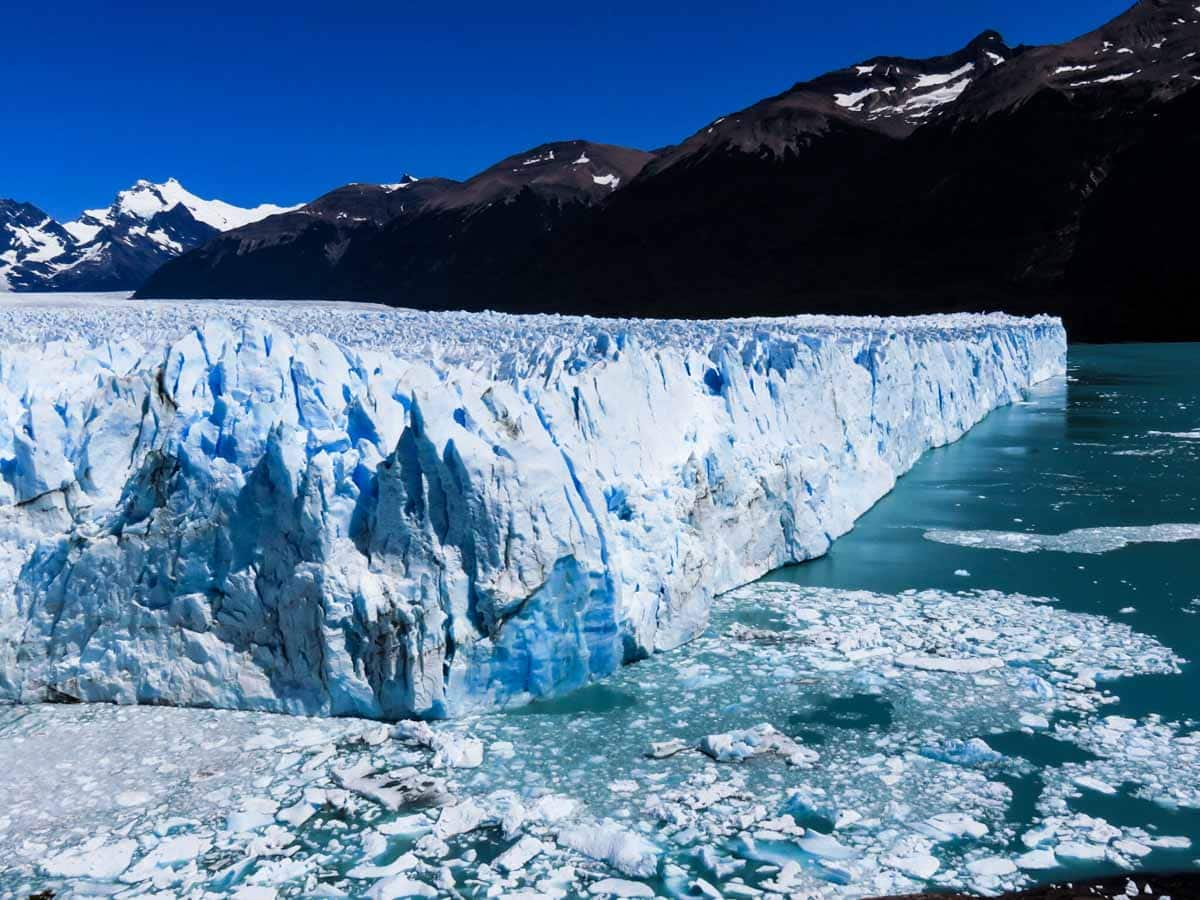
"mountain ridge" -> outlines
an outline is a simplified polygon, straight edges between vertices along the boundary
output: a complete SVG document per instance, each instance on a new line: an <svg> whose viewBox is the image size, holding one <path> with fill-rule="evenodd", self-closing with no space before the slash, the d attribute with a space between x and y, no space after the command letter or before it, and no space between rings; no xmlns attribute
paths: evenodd
<svg viewBox="0 0 1200 900"><path fill-rule="evenodd" d="M117 194L109 207L84 210L77 219L62 224L32 204L0 198L0 290L135 290L164 262L202 244L220 232L240 227L289 210L270 203L247 209L218 200L206 200L186 190L173 176L160 184L143 179Z"/></svg>
<svg viewBox="0 0 1200 900"><path fill-rule="evenodd" d="M811 312L893 314L1004 309L1062 314L1077 339L1120 340L1200 337L1200 317L1189 288L1200 275L1184 241L1196 192L1184 151L1196 145L1190 117L1200 101L1200 8L1191 0L1141 0L1116 18L1073 40L1048 46L1009 46L997 31L984 31L956 52L922 59L883 55L810 79L705 125L676 144L650 153L610 148L612 184L525 177L524 164L571 142L545 144L504 160L465 182L447 182L398 214L373 218L364 227L323 226L290 236L273 216L246 231L235 229L155 272L138 296L369 299L403 306L697 318ZM1129 272L1137 272L1157 293L1144 299ZM1136 190L1140 178L1158 185L1157 197Z"/></svg>

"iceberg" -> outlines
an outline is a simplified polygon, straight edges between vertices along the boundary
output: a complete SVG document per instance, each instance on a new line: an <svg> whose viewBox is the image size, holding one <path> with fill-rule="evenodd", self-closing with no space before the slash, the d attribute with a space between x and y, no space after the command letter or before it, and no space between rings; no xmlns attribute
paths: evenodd
<svg viewBox="0 0 1200 900"><path fill-rule="evenodd" d="M383 719L440 718L562 694L655 652L676 648L704 631L713 598L783 565L821 555L929 449L955 440L992 410L1065 369L1065 334L1058 319L955 315L902 319L811 317L695 322L416 312L315 304L105 303L62 298L5 307L0 323L0 699L166 704Z"/></svg>

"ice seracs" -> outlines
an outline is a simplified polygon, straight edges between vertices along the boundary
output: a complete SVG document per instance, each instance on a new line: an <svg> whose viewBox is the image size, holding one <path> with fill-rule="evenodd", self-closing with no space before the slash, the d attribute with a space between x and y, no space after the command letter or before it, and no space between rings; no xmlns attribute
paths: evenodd
<svg viewBox="0 0 1200 900"><path fill-rule="evenodd" d="M434 314L263 305L237 308L132 306L9 309L0 321L0 441L4 527L14 536L0 594L0 696L188 704L386 718L444 716L568 691L655 651L677 647L703 631L713 596L781 565L821 554L929 448L956 439L987 412L1063 368L1064 334L1057 320L951 316L898 320L815 318L698 323Z"/></svg>

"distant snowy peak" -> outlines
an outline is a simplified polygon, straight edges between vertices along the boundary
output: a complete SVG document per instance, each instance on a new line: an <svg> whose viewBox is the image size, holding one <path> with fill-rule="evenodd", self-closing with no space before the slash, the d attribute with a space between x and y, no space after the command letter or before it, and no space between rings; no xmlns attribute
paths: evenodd
<svg viewBox="0 0 1200 900"><path fill-rule="evenodd" d="M87 229L112 226L121 218L148 220L179 205L187 210L195 220L218 231L224 231L243 226L270 216L297 208L265 204L250 208L239 207L220 200L206 200L190 192L175 178L170 178L161 184L141 179L132 187L119 193L111 206L106 209L88 210L81 217L82 228L73 223L80 234L88 234Z"/></svg>
<svg viewBox="0 0 1200 900"><path fill-rule="evenodd" d="M161 264L211 239L216 234L295 209L268 204L245 209L219 200L205 200L186 190L174 177L161 184L143 180L118 193L109 207L84 211L77 220L60 224L33 205L0 200L0 290L134 290Z"/></svg>
<svg viewBox="0 0 1200 900"><path fill-rule="evenodd" d="M0 199L0 290L17 289L30 278L30 273L42 270L52 261L62 255L74 240L50 216L31 204Z"/></svg>

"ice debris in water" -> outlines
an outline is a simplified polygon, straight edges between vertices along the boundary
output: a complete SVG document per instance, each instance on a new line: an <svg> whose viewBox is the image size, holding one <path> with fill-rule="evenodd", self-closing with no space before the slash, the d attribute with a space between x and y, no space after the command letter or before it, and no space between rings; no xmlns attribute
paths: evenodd
<svg viewBox="0 0 1200 900"><path fill-rule="evenodd" d="M1173 724L1099 715L1109 699L1102 683L1125 674L1174 672L1180 661L1166 648L1121 623L1061 610L1040 599L988 591L879 594L763 583L717 599L713 630L674 654L659 655L620 672L601 690L558 711L482 716L455 723L385 725L362 719L304 719L245 712L76 705L0 709L0 893L69 888L88 895L113 892L347 894L385 897L447 895L640 896L658 890L748 896L771 890L828 898L897 894L932 885L996 892L1067 860L1102 860L1131 867L1152 852L1185 852L1185 838L1107 823L1075 808L1083 794L1125 789L1161 803L1200 806L1196 738ZM1026 727L1035 715L1039 727L1090 752L1090 759L1048 769L1032 820L1009 819L1014 794L1007 779L1025 771L1020 760L993 751L990 735ZM900 665L906 657L998 660L983 672ZM796 768L775 752L755 754L784 740L820 753L820 764ZM703 744L753 758L727 764L695 750Z"/></svg>
<svg viewBox="0 0 1200 900"><path fill-rule="evenodd" d="M722 734L707 735L701 742L700 749L707 755L720 762L739 762L756 757L771 754L780 756L793 766L805 766L816 762L820 756L815 752L803 747L769 724L765 724Z"/></svg>
<svg viewBox="0 0 1200 900"><path fill-rule="evenodd" d="M1076 529L1060 535L1048 535L1029 532L978 531L936 529L925 532L925 538L936 542L972 548L1000 550L1023 553L1046 551L1069 553L1101 554L1121 549L1134 543L1165 543L1200 540L1200 524L1159 524L1147 526L1125 526Z"/></svg>
<svg viewBox="0 0 1200 900"><path fill-rule="evenodd" d="M926 757L955 765L976 767L995 763L1003 759L1003 755L991 749L985 741L979 738L972 738L966 741L955 739L941 742L935 745L922 748L920 752Z"/></svg>
<svg viewBox="0 0 1200 900"><path fill-rule="evenodd" d="M66 297L54 305L13 302L0 319L0 698L170 704L387 719L462 715L567 693L638 658L680 646L704 631L713 597L786 563L819 556L928 449L957 439L991 410L1065 369L1065 335L1059 320L995 315L870 319L808 317L711 322L609 321L567 317L429 313L309 304L74 304Z"/></svg>

